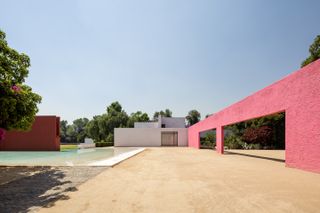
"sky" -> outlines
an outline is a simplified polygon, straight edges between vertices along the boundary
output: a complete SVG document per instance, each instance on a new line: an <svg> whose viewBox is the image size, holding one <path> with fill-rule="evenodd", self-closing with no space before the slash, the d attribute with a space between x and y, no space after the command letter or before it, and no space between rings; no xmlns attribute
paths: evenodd
<svg viewBox="0 0 320 213"><path fill-rule="evenodd" d="M42 102L39 106L39 115L56 115L70 122L77 118L84 117L88 118L105 112L107 105L118 100L128 114L140 110L148 113L151 118L153 113L168 108L173 111L173 116L183 117L192 109L198 110L204 119L206 114L217 112L274 82L299 69L301 63L308 55L308 50L315 37L320 34L320 0L271 0L267 1L259 0L144 0L119 0L115 1L99 0L49 0L45 1L37 0L20 1L16 0L1 0L0 27L7 35L7 40L12 48L27 54L31 59L30 72L26 82L34 91L42 96Z"/></svg>

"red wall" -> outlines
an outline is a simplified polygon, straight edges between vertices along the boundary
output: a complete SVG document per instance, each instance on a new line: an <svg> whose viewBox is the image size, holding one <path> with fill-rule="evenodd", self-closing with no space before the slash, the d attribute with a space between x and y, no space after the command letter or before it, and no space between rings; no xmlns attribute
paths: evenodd
<svg viewBox="0 0 320 213"><path fill-rule="evenodd" d="M26 132L10 131L5 133L5 139L0 142L0 150L3 151L60 151L60 130L59 128L60 118L55 116L36 116L35 120L30 131Z"/></svg>
<svg viewBox="0 0 320 213"><path fill-rule="evenodd" d="M311 64L293 73L281 80L276 82L269 86L211 116L204 120L190 127L188 133L188 142L190 147L199 148L199 132L210 129L217 128L217 151L223 154L223 126L279 112L286 112L286 165L292 167L298 168L310 171L320 172L320 59Z"/></svg>

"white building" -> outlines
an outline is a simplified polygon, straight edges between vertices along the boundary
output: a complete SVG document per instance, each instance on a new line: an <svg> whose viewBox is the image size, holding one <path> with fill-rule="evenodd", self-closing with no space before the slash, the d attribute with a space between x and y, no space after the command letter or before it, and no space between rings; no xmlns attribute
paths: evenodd
<svg viewBox="0 0 320 213"><path fill-rule="evenodd" d="M159 117L158 121L154 122L134 122L134 128L115 128L114 135L114 146L137 146L142 147L151 146L155 147L160 146L187 146L188 142L188 134L185 122L185 118L181 117L176 117L172 118L168 117Z"/></svg>

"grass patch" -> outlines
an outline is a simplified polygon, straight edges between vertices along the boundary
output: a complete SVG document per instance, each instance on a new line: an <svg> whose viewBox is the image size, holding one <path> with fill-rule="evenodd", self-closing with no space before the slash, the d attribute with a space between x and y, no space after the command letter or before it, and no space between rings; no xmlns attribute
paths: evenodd
<svg viewBox="0 0 320 213"><path fill-rule="evenodd" d="M60 145L60 151L65 151L78 149L78 146L76 145Z"/></svg>

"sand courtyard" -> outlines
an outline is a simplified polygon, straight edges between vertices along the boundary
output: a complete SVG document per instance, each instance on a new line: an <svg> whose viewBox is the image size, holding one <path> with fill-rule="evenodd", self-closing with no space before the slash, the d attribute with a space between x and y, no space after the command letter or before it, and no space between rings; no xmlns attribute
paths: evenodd
<svg viewBox="0 0 320 213"><path fill-rule="evenodd" d="M320 212L320 174L285 167L282 159L285 153L281 151L261 151L262 158L252 157L246 155L233 153L221 155L212 150L201 150L190 148L148 148L143 152L111 168L104 171L82 184L73 192L68 192L63 200L59 200L49 207L40 209L40 212ZM253 156L260 153L252 151Z"/></svg>

